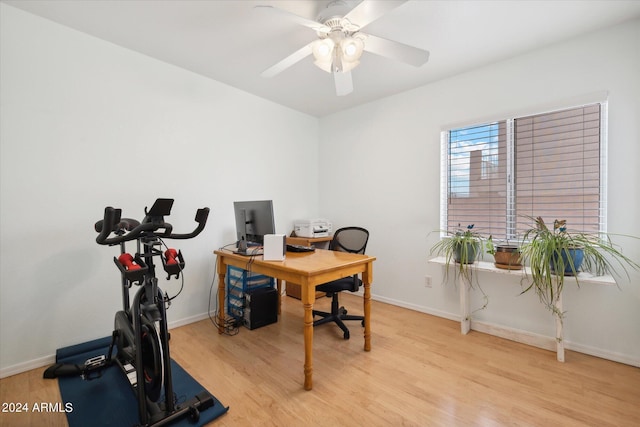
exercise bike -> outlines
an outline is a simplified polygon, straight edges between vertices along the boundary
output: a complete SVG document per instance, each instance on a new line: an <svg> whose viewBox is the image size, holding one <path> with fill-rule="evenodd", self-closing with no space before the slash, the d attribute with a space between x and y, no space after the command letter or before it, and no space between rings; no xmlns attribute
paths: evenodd
<svg viewBox="0 0 640 427"><path fill-rule="evenodd" d="M127 218L121 218L121 210L110 207L105 207L104 218L95 224L95 229L99 234L95 241L101 245L120 245L120 256L113 260L121 274L123 308L116 313L111 343L107 355L89 359L82 365L53 365L45 371L44 378L54 378L60 376L80 375L87 380L99 378L102 370L115 362L127 377L137 398L140 426L162 426L186 415L195 423L199 418L200 412L214 405L214 398L205 390L180 405L176 404L173 388L166 309L170 301L158 286L154 258L160 258L168 280L172 277L179 278L185 266L182 253L171 248L163 249L164 239L189 239L195 237L204 229L209 213L209 208L199 208L194 219L198 224L195 230L186 234L173 233L172 225L166 222L164 217L169 215L173 204L173 199L158 199L148 211L145 207L145 216L142 222ZM126 243L134 240L137 244L135 256L126 251ZM130 305L130 288L134 285L139 286ZM117 350L116 356L112 357L114 346Z"/></svg>

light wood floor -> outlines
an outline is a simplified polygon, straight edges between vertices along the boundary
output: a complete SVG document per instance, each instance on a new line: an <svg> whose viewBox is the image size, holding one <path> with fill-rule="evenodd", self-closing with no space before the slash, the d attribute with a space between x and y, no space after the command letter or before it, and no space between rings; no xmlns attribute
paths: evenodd
<svg viewBox="0 0 640 427"><path fill-rule="evenodd" d="M473 331L465 336L459 334L459 323L372 301L372 352L364 352L360 322L350 322L352 338L345 342L337 326L325 325L314 331L314 387L312 391L303 391L303 358L302 307L299 300L283 297L283 313L278 323L252 331L242 328L236 336L219 335L210 321L206 320L172 330L171 349L173 358L231 410L212 424L218 426L543 426L640 426L640 369L569 351L565 363L556 362L554 353ZM1 402L58 402L60 398L56 380L42 380L42 368L0 380ZM0 425L65 426L65 415L0 414ZM345 295L342 300L352 313L362 313L361 300L357 295ZM329 299L321 298L315 307L328 308Z"/></svg>

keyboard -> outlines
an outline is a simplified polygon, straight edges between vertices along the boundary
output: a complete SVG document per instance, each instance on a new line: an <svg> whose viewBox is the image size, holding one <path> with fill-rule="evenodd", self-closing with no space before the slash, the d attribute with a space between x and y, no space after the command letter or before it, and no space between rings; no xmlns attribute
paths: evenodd
<svg viewBox="0 0 640 427"><path fill-rule="evenodd" d="M292 252L311 252L315 251L315 248L311 246L307 246L294 244L287 244L286 247L287 251Z"/></svg>

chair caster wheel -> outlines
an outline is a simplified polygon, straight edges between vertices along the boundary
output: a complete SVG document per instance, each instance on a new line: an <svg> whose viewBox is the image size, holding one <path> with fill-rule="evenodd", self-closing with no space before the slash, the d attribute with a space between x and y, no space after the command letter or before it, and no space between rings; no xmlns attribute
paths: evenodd
<svg viewBox="0 0 640 427"><path fill-rule="evenodd" d="M344 335L343 336L345 340L351 339L350 338L350 333L348 332L344 332Z"/></svg>
<svg viewBox="0 0 640 427"><path fill-rule="evenodd" d="M363 319L361 322L361 326L364 327L365 325L365 323Z"/></svg>

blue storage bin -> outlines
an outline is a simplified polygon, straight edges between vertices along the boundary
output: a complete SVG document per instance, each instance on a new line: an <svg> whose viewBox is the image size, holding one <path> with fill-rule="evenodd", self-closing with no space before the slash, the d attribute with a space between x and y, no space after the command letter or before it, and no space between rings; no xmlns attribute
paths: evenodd
<svg viewBox="0 0 640 427"><path fill-rule="evenodd" d="M272 288L276 285L274 278L267 276L250 272L246 270L232 266L227 266L227 270L225 278L226 284L226 313L230 316L237 319L243 319L244 315L245 299L245 295L247 291L262 288Z"/></svg>

